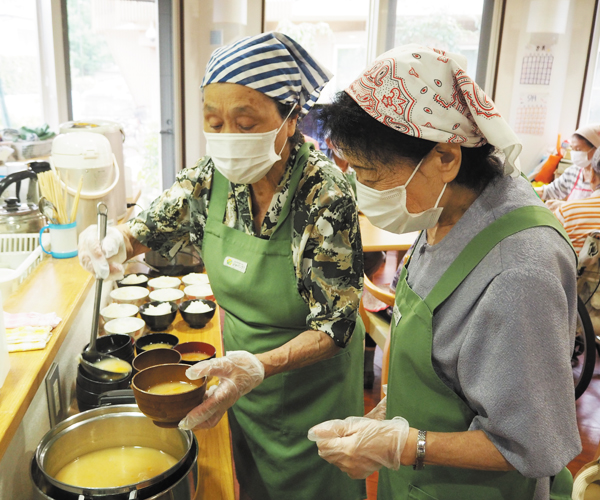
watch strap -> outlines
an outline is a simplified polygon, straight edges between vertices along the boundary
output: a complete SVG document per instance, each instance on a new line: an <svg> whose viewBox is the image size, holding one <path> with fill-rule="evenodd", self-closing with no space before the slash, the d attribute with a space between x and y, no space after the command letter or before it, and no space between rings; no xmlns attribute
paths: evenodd
<svg viewBox="0 0 600 500"><path fill-rule="evenodd" d="M416 458L413 467L414 470L422 470L424 467L424 462L426 450L426 439L427 431L419 430L417 438L417 443Z"/></svg>

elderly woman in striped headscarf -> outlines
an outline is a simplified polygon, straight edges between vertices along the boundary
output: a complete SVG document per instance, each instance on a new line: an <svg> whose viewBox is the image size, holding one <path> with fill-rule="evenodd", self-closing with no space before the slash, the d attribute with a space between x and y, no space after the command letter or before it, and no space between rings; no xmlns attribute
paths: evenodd
<svg viewBox="0 0 600 500"><path fill-rule="evenodd" d="M317 442L322 457L354 477L364 477L379 469L378 499L496 500L569 499L572 480L566 466L581 450L575 413L573 375L571 365L577 313L575 255L562 226L538 198L527 180L520 176L516 160L522 146L493 103L448 53L410 44L384 54L344 91L321 117L334 145L356 171L358 205L373 224L396 233L421 231L398 281L390 335L388 396L369 415L325 422L310 431L309 437Z"/></svg>
<svg viewBox="0 0 600 500"><path fill-rule="evenodd" d="M178 174L176 183L127 225L111 230L100 249L92 230L81 237L80 254L82 264L104 277L122 271L119 263L132 256L152 249L171 259L183 245L191 244L200 249L217 302L225 310L224 341L226 356L196 364L187 371L190 379L216 375L220 384L208 391L208 397L179 424L184 429L212 428L229 409L237 477L244 495L255 500L365 499L364 482L354 480L318 457L316 445L305 438L309 428L323 420L363 414L362 371L364 329L357 314L363 274L362 251L357 212L350 186L327 158L304 141L297 127L298 120L311 109L331 74L298 44L282 33L266 33L220 48L211 56L202 85L204 100L204 130L208 155Z"/></svg>

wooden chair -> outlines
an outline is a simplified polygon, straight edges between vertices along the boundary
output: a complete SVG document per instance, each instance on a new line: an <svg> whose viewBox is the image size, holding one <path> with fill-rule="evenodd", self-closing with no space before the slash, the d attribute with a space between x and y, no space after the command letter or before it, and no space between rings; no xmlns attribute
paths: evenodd
<svg viewBox="0 0 600 500"><path fill-rule="evenodd" d="M379 316L366 310L361 299L359 307L359 312L364 323L366 331L383 350L382 373L382 386L387 383L388 378L389 360L390 337L389 333L390 329L390 324ZM364 280L364 289L368 291L376 298L389 306L393 306L395 299L394 294L385 291L375 285L365 275ZM383 391L381 396L383 399Z"/></svg>

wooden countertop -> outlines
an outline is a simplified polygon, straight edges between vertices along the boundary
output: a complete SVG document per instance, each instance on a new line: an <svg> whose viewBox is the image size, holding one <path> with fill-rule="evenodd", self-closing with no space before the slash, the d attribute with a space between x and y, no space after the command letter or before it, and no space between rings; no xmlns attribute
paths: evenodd
<svg viewBox="0 0 600 500"><path fill-rule="evenodd" d="M419 232L414 232L403 234L397 234L382 230L370 223L366 216L360 214L359 219L363 249L364 252L386 251L407 251L417 238Z"/></svg>
<svg viewBox="0 0 600 500"><path fill-rule="evenodd" d="M5 301L4 310L11 313L36 311L42 313L55 312L63 320L53 331L52 337L44 350L10 353L10 370L3 386L0 390L0 459L3 456L22 420L46 373L57 354L93 282L92 276L81 267L77 258L65 259L54 259L46 254L41 262L25 280L14 294Z"/></svg>

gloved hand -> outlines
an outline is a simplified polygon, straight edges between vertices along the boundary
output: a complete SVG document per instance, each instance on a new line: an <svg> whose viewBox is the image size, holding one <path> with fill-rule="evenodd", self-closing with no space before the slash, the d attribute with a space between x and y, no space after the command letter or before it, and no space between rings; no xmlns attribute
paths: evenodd
<svg viewBox="0 0 600 500"><path fill-rule="evenodd" d="M401 456L409 433L409 424L403 417L396 417L391 420L376 420L364 417L349 417L344 420L332 420L324 422L310 429L308 433L308 439L316 442L321 457L339 468L353 479L363 479L383 467L395 470L399 469Z"/></svg>
<svg viewBox="0 0 600 500"><path fill-rule="evenodd" d="M385 419L387 406L387 383L383 387L383 392L386 396L382 399L376 407L372 409L369 413L365 415L365 418L368 418L381 421Z"/></svg>
<svg viewBox="0 0 600 500"><path fill-rule="evenodd" d="M189 412L187 416L179 423L179 427L186 430L212 428L219 422L225 412L241 397L248 393L262 382L264 378L264 366L256 356L246 351L230 351L223 357L200 362L190 367L186 372L187 377L193 381L204 376L215 376L219 378L219 384L210 388L207 392L203 403Z"/></svg>
<svg viewBox="0 0 600 500"><path fill-rule="evenodd" d="M123 278L124 272L123 264L127 258L126 246L124 236L119 230L114 227L108 227L105 237L101 246L98 239L98 229L96 225L90 225L79 236L78 252L79 260L83 268L95 275L96 278L107 280L118 280Z"/></svg>

